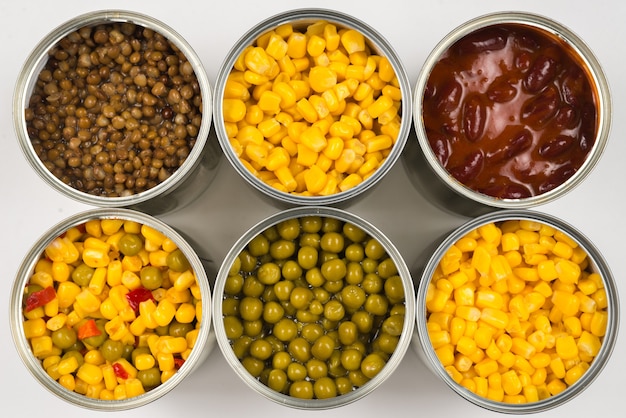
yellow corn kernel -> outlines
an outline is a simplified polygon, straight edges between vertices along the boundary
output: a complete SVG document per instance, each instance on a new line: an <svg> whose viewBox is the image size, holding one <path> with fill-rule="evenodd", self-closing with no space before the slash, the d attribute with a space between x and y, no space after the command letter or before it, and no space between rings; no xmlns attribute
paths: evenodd
<svg viewBox="0 0 626 418"><path fill-rule="evenodd" d="M306 185L308 191L314 194L318 193L324 188L326 184L328 179L326 173L315 164L313 164L309 169L305 170L304 174L304 178Z"/></svg>
<svg viewBox="0 0 626 418"><path fill-rule="evenodd" d="M395 77L395 71L393 67L389 61L386 57L381 57L378 64L379 71L379 75L382 80L388 83L392 81Z"/></svg>
<svg viewBox="0 0 626 418"><path fill-rule="evenodd" d="M64 313L57 313L57 314L46 321L46 328L51 331L54 331L60 329L67 324L67 315Z"/></svg>
<svg viewBox="0 0 626 418"><path fill-rule="evenodd" d="M92 313L98 311L100 307L101 302L99 298L95 295L88 289L85 289L79 293L76 297L75 303L77 304L79 308L88 313Z"/></svg>
<svg viewBox="0 0 626 418"><path fill-rule="evenodd" d="M576 358L578 355L578 348L575 340L573 336L568 335L564 335L556 338L556 352L559 357L564 360L568 360Z"/></svg>
<svg viewBox="0 0 626 418"><path fill-rule="evenodd" d="M170 353L175 354L184 352L187 348L187 340L183 337L178 337L164 336L166 337L161 337L158 343L158 351L161 353Z"/></svg>
<svg viewBox="0 0 626 418"><path fill-rule="evenodd" d="M485 350L485 354L490 358L494 360L499 360L502 355L502 353L498 347L497 348L496 341L492 340L488 347Z"/></svg>
<svg viewBox="0 0 626 418"><path fill-rule="evenodd" d="M551 286L550 286L547 282L543 281L532 287L535 292L540 294L546 298L548 298L552 295L553 291Z"/></svg>
<svg viewBox="0 0 626 418"><path fill-rule="evenodd" d="M583 248L579 247L574 247L572 253L572 257L571 255L570 261L571 261L577 264L581 265L587 261L587 254L585 250Z"/></svg>
<svg viewBox="0 0 626 418"><path fill-rule="evenodd" d="M57 237L49 244L44 251L47 257L52 261L64 262L68 264L74 263L79 257L79 253L74 243L65 237Z"/></svg>
<svg viewBox="0 0 626 418"><path fill-rule="evenodd" d="M504 329L508 325L509 319L507 314L501 310L490 308L484 308L481 312L480 320L498 329Z"/></svg>
<svg viewBox="0 0 626 418"><path fill-rule="evenodd" d="M479 245L473 253L471 260L471 266L477 270L482 276L486 276L489 274L491 262L491 256L487 249L483 246Z"/></svg>
<svg viewBox="0 0 626 418"><path fill-rule="evenodd" d="M477 347L476 342L471 338L464 336L462 336L459 340L456 346L456 350L460 353L470 356L476 351Z"/></svg>
<svg viewBox="0 0 626 418"><path fill-rule="evenodd" d="M151 354L143 353L136 356L134 360L134 365L136 369L140 371L149 369L155 366L156 362L155 358Z"/></svg>
<svg viewBox="0 0 626 418"><path fill-rule="evenodd" d="M551 301L554 305L564 316L571 316L575 315L579 312L580 300L574 295L565 291L559 290L555 290L552 295Z"/></svg>
<svg viewBox="0 0 626 418"><path fill-rule="evenodd" d="M500 356L497 360L498 364L500 364L503 368L508 369L509 369L515 365L516 360L517 356L513 353L509 351L505 352L502 352Z"/></svg>
<svg viewBox="0 0 626 418"><path fill-rule="evenodd" d="M483 326L479 326L476 330L474 334L474 339L478 348L485 350L487 350L493 342L494 330L490 327Z"/></svg>
<svg viewBox="0 0 626 418"><path fill-rule="evenodd" d="M145 390L140 380L136 378L128 378L124 383L126 395L129 398L141 395L145 393Z"/></svg>
<svg viewBox="0 0 626 418"><path fill-rule="evenodd" d="M437 331L429 331L429 337L432 345L435 350L443 346L450 344L450 335L448 331L442 330Z"/></svg>
<svg viewBox="0 0 626 418"><path fill-rule="evenodd" d="M454 356L454 347L450 344L444 344L435 349L435 352L439 360L444 367L450 366L454 364L455 357Z"/></svg>
<svg viewBox="0 0 626 418"><path fill-rule="evenodd" d="M582 333L582 325L580 319L577 317L573 316L569 317L563 319L563 325L566 332L575 338L579 338Z"/></svg>
<svg viewBox="0 0 626 418"><path fill-rule="evenodd" d="M88 286L89 291L95 295L100 295L104 289L105 285L107 281L107 267L97 267L94 272Z"/></svg>
<svg viewBox="0 0 626 418"><path fill-rule="evenodd" d="M480 319L482 314L480 309L473 306L457 306L455 313L456 316L468 321L472 322L476 322Z"/></svg>
<svg viewBox="0 0 626 418"><path fill-rule="evenodd" d="M599 337L587 331L582 331L580 338L578 339L577 346L580 354L585 355L589 357L595 357L599 353L601 346L601 341Z"/></svg>
<svg viewBox="0 0 626 418"><path fill-rule="evenodd" d="M577 285L578 289L585 295L588 296L592 294L597 290L597 286L593 279L586 278L586 279L579 280L578 284Z"/></svg>
<svg viewBox="0 0 626 418"><path fill-rule="evenodd" d="M274 33L269 36L268 44L265 48L267 54L278 61L280 59L287 55L288 46L287 42L280 36Z"/></svg>
<svg viewBox="0 0 626 418"><path fill-rule="evenodd" d="M239 100L242 104L250 98L250 94L248 89L244 84L229 77L225 83L224 92L224 98L223 105L224 115L226 118L226 110L225 106L227 105L226 100L230 100L234 99ZM242 115L241 119L235 120L229 120L229 122L236 122L244 118ZM232 105L233 103L229 101L228 106ZM237 103L234 105L239 106L239 104Z"/></svg>
<svg viewBox="0 0 626 418"><path fill-rule="evenodd" d="M297 32L292 32L287 39L287 55L292 58L301 58L306 55L307 39L305 35L301 33Z"/></svg>
<svg viewBox="0 0 626 418"><path fill-rule="evenodd" d="M473 363L471 359L467 356L462 354L457 354L455 358L454 366L457 371L464 373L470 370L473 365Z"/></svg>
<svg viewBox="0 0 626 418"><path fill-rule="evenodd" d="M90 267L95 268L101 267L105 267L109 264L110 260L107 252L105 252L99 249L91 248L85 248L82 254L82 259L85 264Z"/></svg>
<svg viewBox="0 0 626 418"><path fill-rule="evenodd" d="M460 339L464 334L466 326L464 319L457 317L453 317L450 321L449 331L450 337L450 344L456 345Z"/></svg>
<svg viewBox="0 0 626 418"><path fill-rule="evenodd" d="M159 368L160 371L163 372L169 370L174 370L175 368L175 364L173 354L169 353L162 353L160 352L156 354L156 358Z"/></svg>
<svg viewBox="0 0 626 418"><path fill-rule="evenodd" d="M371 117L375 119L382 115L385 112L393 107L393 100L387 96L381 95L370 105L366 108Z"/></svg>
<svg viewBox="0 0 626 418"><path fill-rule="evenodd" d="M463 377L462 373L457 370L456 369L453 365L444 368L449 375L457 384L461 382L463 378Z"/></svg>
<svg viewBox="0 0 626 418"><path fill-rule="evenodd" d="M53 261L52 263L51 276L54 281L59 282L64 282L68 280L70 276L70 268L68 264L64 262Z"/></svg>
<svg viewBox="0 0 626 418"><path fill-rule="evenodd" d="M465 335L464 333L465 336L470 338L474 338L475 331L476 331L478 327L478 323L473 321L468 321L467 323L466 321Z"/></svg>
<svg viewBox="0 0 626 418"><path fill-rule="evenodd" d="M603 311L597 311L593 313L590 325L590 332L594 335L602 338L605 334L608 321L608 313Z"/></svg>
<svg viewBox="0 0 626 418"><path fill-rule="evenodd" d="M464 285L454 289L454 300L458 306L472 306L475 304L476 298L475 294L474 287L470 285ZM445 293L450 293L449 291Z"/></svg>
<svg viewBox="0 0 626 418"><path fill-rule="evenodd" d="M565 283L577 283L581 273L580 267L575 263L568 260L562 259L555 262L555 267L557 274L558 279Z"/></svg>
<svg viewBox="0 0 626 418"><path fill-rule="evenodd" d="M487 307L495 309L502 309L504 306L504 300L501 293L496 292L489 289L481 289L476 292L476 299L475 303L477 307L482 309Z"/></svg>
<svg viewBox="0 0 626 418"><path fill-rule="evenodd" d="M546 387L549 393L553 396L554 396L564 391L567 387L566 383L558 379L554 379L547 383Z"/></svg>
<svg viewBox="0 0 626 418"><path fill-rule="evenodd" d="M350 174L345 178L338 184L339 189L343 192L357 186L359 184L364 180L358 174L354 173L353 173L351 174Z"/></svg>
<svg viewBox="0 0 626 418"><path fill-rule="evenodd" d="M596 302L597 308L598 309L606 309L608 306L608 300L605 289L604 288L600 288L595 292L591 295L592 299Z"/></svg>
<svg viewBox="0 0 626 418"><path fill-rule="evenodd" d="M176 306L166 299L164 299L158 303L156 309L152 315L156 323L160 326L165 326L169 324L175 316L176 310Z"/></svg>
<svg viewBox="0 0 626 418"><path fill-rule="evenodd" d="M291 172L288 167L281 167L273 171L282 186L284 187L286 191L290 192L295 190L297 186L297 183Z"/></svg>
<svg viewBox="0 0 626 418"><path fill-rule="evenodd" d="M268 114L277 114L281 109L281 96L275 92L270 90L266 90L261 94L257 104L260 109L264 112Z"/></svg>
<svg viewBox="0 0 626 418"><path fill-rule="evenodd" d="M103 377L102 371L100 367L96 365L85 362L78 369L76 373L76 377L84 381L89 385L96 385L102 381Z"/></svg>
<svg viewBox="0 0 626 418"><path fill-rule="evenodd" d="M512 341L511 352L520 356L526 359L531 359L536 353L536 347L526 340L522 338L513 338Z"/></svg>
<svg viewBox="0 0 626 418"><path fill-rule="evenodd" d="M378 135L370 139L366 143L366 152L370 153L374 153L378 151L382 151L388 149L390 149L393 145L393 141L391 137L387 135L381 134L383 135Z"/></svg>
<svg viewBox="0 0 626 418"><path fill-rule="evenodd" d="M186 271L180 274L173 282L173 286L176 291L181 292L185 290L190 288L196 281L194 273L190 270L186 270Z"/></svg>
<svg viewBox="0 0 626 418"><path fill-rule="evenodd" d="M498 363L494 360L490 358L487 358L474 365L474 369L480 378L481 377L486 378L498 371L499 367Z"/></svg>
<svg viewBox="0 0 626 418"><path fill-rule="evenodd" d="M548 344L548 338L546 333L540 330L533 331L528 337L528 342L534 346L537 352L544 350Z"/></svg>
<svg viewBox="0 0 626 418"><path fill-rule="evenodd" d="M326 138L322 132L319 128L315 126L311 126L303 131L300 136L300 140L302 144L306 146L313 151L317 153L321 152L327 146L327 142Z"/></svg>
<svg viewBox="0 0 626 418"><path fill-rule="evenodd" d="M141 287L141 280L139 275L132 271L127 270L122 273L122 277L121 281L123 286L131 290Z"/></svg>
<svg viewBox="0 0 626 418"><path fill-rule="evenodd" d="M510 395L517 395L521 393L523 388L522 383L517 373L513 370L509 370L509 371L502 373L501 377L502 379L502 387L505 394Z"/></svg>
<svg viewBox="0 0 626 418"><path fill-rule="evenodd" d="M62 375L66 375L72 373L77 370L79 366L77 358L74 356L70 356L59 361L57 371Z"/></svg>
<svg viewBox="0 0 626 418"><path fill-rule="evenodd" d="M24 333L26 338L29 339L36 337L40 337L46 335L47 333L46 321L42 318L35 318L24 321L23 326Z"/></svg>
<svg viewBox="0 0 626 418"><path fill-rule="evenodd" d="M341 43L349 55L350 54L366 50L365 49L365 38L361 33L356 30L348 29L341 35Z"/></svg>
<svg viewBox="0 0 626 418"><path fill-rule="evenodd" d="M195 306L190 303L181 303L178 307L175 315L175 319L180 323L192 323L195 318Z"/></svg>
<svg viewBox="0 0 626 418"><path fill-rule="evenodd" d="M296 102L296 108L298 112L307 122L312 123L316 122L318 119L318 114L313 106L307 98L302 98Z"/></svg>

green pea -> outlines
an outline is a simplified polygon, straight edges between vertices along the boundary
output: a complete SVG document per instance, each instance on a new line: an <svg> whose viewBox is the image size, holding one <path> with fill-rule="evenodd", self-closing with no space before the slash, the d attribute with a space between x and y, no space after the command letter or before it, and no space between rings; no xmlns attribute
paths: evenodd
<svg viewBox="0 0 626 418"><path fill-rule="evenodd" d="M287 240L295 240L299 236L300 232L300 221L296 218L290 218L292 219L287 219L278 223L276 226L277 231L281 238Z"/></svg>
<svg viewBox="0 0 626 418"><path fill-rule="evenodd" d="M149 265L142 268L140 272L140 277L142 286L150 290L154 290L160 288L163 284L163 278L162 271L158 267Z"/></svg>
<svg viewBox="0 0 626 418"><path fill-rule="evenodd" d="M335 382L332 378L328 377L321 377L315 381L313 386L314 394L317 399L325 399L332 398L337 396L337 388Z"/></svg>
<svg viewBox="0 0 626 418"><path fill-rule="evenodd" d="M79 286L88 286L93 275L95 271L95 268L90 267L83 263L79 265L72 271L71 276L72 280Z"/></svg>
<svg viewBox="0 0 626 418"><path fill-rule="evenodd" d="M320 242L321 236L317 233L305 233L300 236L299 242L299 246L301 247L310 246L314 248L319 250L320 248Z"/></svg>
<svg viewBox="0 0 626 418"><path fill-rule="evenodd" d="M311 290L305 287L297 287L292 290L290 297L290 301L292 305L293 305L295 309L306 309L313 298L313 294Z"/></svg>
<svg viewBox="0 0 626 418"><path fill-rule="evenodd" d="M100 350L104 359L111 362L121 359L124 352L124 344L120 341L116 341L109 338L101 345Z"/></svg>
<svg viewBox="0 0 626 418"><path fill-rule="evenodd" d="M359 243L352 243L346 247L345 252L345 257L348 261L355 262L361 262L365 258L365 254L363 246Z"/></svg>
<svg viewBox="0 0 626 418"><path fill-rule="evenodd" d="M323 335L318 338L313 345L311 349L311 352L314 357L320 360L326 360L330 358L335 349L335 340L329 336Z"/></svg>
<svg viewBox="0 0 626 418"><path fill-rule="evenodd" d="M280 281L274 285L274 291L276 298L280 301L288 301L290 297L291 292L295 287L294 281Z"/></svg>
<svg viewBox="0 0 626 418"><path fill-rule="evenodd" d="M239 318L234 316L227 316L223 318L223 323L226 335L230 340L236 339L242 336L244 331L243 328L243 324Z"/></svg>
<svg viewBox="0 0 626 418"><path fill-rule="evenodd" d="M344 261L339 259L333 259L323 263L320 268L321 273L327 281L335 281L342 280L346 275L347 270L346 265Z"/></svg>
<svg viewBox="0 0 626 418"><path fill-rule="evenodd" d="M297 256L298 262L302 269L306 270L314 268L317 264L319 255L317 250L310 246L307 246L299 248Z"/></svg>
<svg viewBox="0 0 626 418"><path fill-rule="evenodd" d="M258 337L262 334L263 330L263 321L259 319L258 320L248 321L243 321L244 333L249 336L254 338Z"/></svg>
<svg viewBox="0 0 626 418"><path fill-rule="evenodd" d="M301 399L313 399L314 393L313 389L313 385L310 381L304 380L299 381L295 382L290 386L289 393L290 396Z"/></svg>
<svg viewBox="0 0 626 418"><path fill-rule="evenodd" d="M328 373L328 365L323 361L316 358L312 358L306 362L305 366L307 370L307 374L309 378L315 380L327 377Z"/></svg>
<svg viewBox="0 0 626 418"><path fill-rule="evenodd" d="M188 260L184 254L180 249L177 249L167 255L166 259L166 263L169 268L177 272L184 272L190 268L190 264Z"/></svg>
<svg viewBox="0 0 626 418"><path fill-rule="evenodd" d="M228 276L225 282L224 287L224 293L231 296L234 296L238 294L242 291L244 283L244 278L238 273Z"/></svg>
<svg viewBox="0 0 626 418"><path fill-rule="evenodd" d="M404 293L404 288L402 280L400 276L395 275L386 279L384 285L384 292L390 301L396 303L404 301L405 296Z"/></svg>
<svg viewBox="0 0 626 418"><path fill-rule="evenodd" d="M298 332L297 324L294 321L287 318L283 318L273 325L272 334L282 341L285 342L289 341L295 338Z"/></svg>
<svg viewBox="0 0 626 418"><path fill-rule="evenodd" d="M303 273L302 267L294 260L288 260L283 264L281 272L283 277L287 280L295 280L301 277Z"/></svg>
<svg viewBox="0 0 626 418"><path fill-rule="evenodd" d="M257 277L260 282L265 285L272 285L278 282L281 278L282 273L280 268L277 264L272 262L267 263L263 264L258 268Z"/></svg>
<svg viewBox="0 0 626 418"><path fill-rule="evenodd" d="M371 294L366 298L364 307L366 311L376 316L382 316L386 314L388 310L388 300L384 295L380 294Z"/></svg>
<svg viewBox="0 0 626 418"><path fill-rule="evenodd" d="M364 249L365 253L367 257L375 260L379 260L386 254L384 248L380 242L373 238L370 238L366 243Z"/></svg>
<svg viewBox="0 0 626 418"><path fill-rule="evenodd" d="M250 355L255 358L261 360L267 360L271 356L273 352L272 345L267 341L263 339L259 339L252 342L250 346L249 351Z"/></svg>
<svg viewBox="0 0 626 418"><path fill-rule="evenodd" d="M267 381L267 386L272 389L278 392L283 392L287 388L288 384L288 380L286 372L284 370L276 369L272 369L269 373Z"/></svg>
<svg viewBox="0 0 626 418"><path fill-rule="evenodd" d="M357 326L354 322L350 321L343 321L339 326L338 330L338 334L341 344L346 345L346 346L352 344L357 341L358 335L359 337L359 332Z"/></svg>
<svg viewBox="0 0 626 418"><path fill-rule="evenodd" d="M246 249L241 252L239 256L240 261L241 265L241 271L246 272L251 272L255 270L257 266L257 258L254 256Z"/></svg>
<svg viewBox="0 0 626 418"><path fill-rule="evenodd" d="M59 329L52 332L51 337L53 344L57 347L63 350L69 348L75 344L77 340L77 335L75 330L67 327L63 327Z"/></svg>
<svg viewBox="0 0 626 418"><path fill-rule="evenodd" d="M365 292L369 294L373 294L380 293L383 289L383 281L379 276L374 273L367 273L364 278L361 286Z"/></svg>
<svg viewBox="0 0 626 418"><path fill-rule="evenodd" d="M300 219L301 228L303 232L308 233L315 233L321 230L323 223L322 218L319 216L310 215L312 216L307 216Z"/></svg>
<svg viewBox="0 0 626 418"><path fill-rule="evenodd" d="M131 233L127 233L122 236L118 242L118 246L119 250L123 255L128 256L132 256L136 255L143 249L144 245L143 239L139 235Z"/></svg>
<svg viewBox="0 0 626 418"><path fill-rule="evenodd" d="M320 242L320 247L322 250L334 253L338 253L344 250L344 237L341 233L337 232L327 232L322 235Z"/></svg>
<svg viewBox="0 0 626 418"><path fill-rule="evenodd" d="M377 353L371 353L365 357L361 363L361 371L366 377L370 379L376 376L384 367L386 365L386 361Z"/></svg>
<svg viewBox="0 0 626 418"><path fill-rule="evenodd" d="M168 333L171 337L185 337L188 333L194 329L194 325L191 323L181 323L175 320L174 320L169 324Z"/></svg>
<svg viewBox="0 0 626 418"><path fill-rule="evenodd" d="M256 257L268 254L270 246L270 242L266 236L262 235L258 235L252 239L248 245L248 249L251 255Z"/></svg>
<svg viewBox="0 0 626 418"><path fill-rule="evenodd" d="M270 245L270 255L275 259L286 259L290 257L295 253L296 247L294 242L287 240L283 239L279 239Z"/></svg>
<svg viewBox="0 0 626 418"><path fill-rule="evenodd" d="M252 376L256 377L260 376L264 369L264 362L260 360L250 356L249 356L242 359L241 362L244 367Z"/></svg>
<svg viewBox="0 0 626 418"><path fill-rule="evenodd" d="M222 314L225 316L238 316L239 314L239 300L232 297L228 297L222 300Z"/></svg>
<svg viewBox="0 0 626 418"><path fill-rule="evenodd" d="M324 311L324 317L332 321L338 321L344 318L345 312L344 306L338 301L334 299L325 304Z"/></svg>
<svg viewBox="0 0 626 418"><path fill-rule="evenodd" d="M340 232L342 229L343 222L338 219L330 217L324 217L322 221L322 226L321 231L324 232Z"/></svg>
<svg viewBox="0 0 626 418"><path fill-rule="evenodd" d="M335 384L337 389L337 393L340 395L344 395L352 391L353 390L353 386L351 381L347 377L343 376L340 376L335 378Z"/></svg>
<svg viewBox="0 0 626 418"><path fill-rule="evenodd" d="M390 316L384 320L381 329L388 334L394 336L400 336L403 328L404 322L404 315L399 314L395 314Z"/></svg>
<svg viewBox="0 0 626 418"><path fill-rule="evenodd" d="M344 349L341 354L341 364L345 369L349 371L356 370L360 370L361 361L363 356L360 350L354 349Z"/></svg>
<svg viewBox="0 0 626 418"><path fill-rule="evenodd" d="M364 241L368 237L365 231L359 227L351 223L345 223L342 229L345 236L350 240L355 243Z"/></svg>
<svg viewBox="0 0 626 418"><path fill-rule="evenodd" d="M360 263L356 262L349 262L346 266L346 275L345 279L347 283L352 284L360 284L363 280L364 276L364 272L362 267Z"/></svg>
<svg viewBox="0 0 626 418"><path fill-rule="evenodd" d="M149 369L143 370L139 370L137 373L137 378L142 384L145 389L149 390L161 384L161 375L160 371L158 367L154 367Z"/></svg>
<svg viewBox="0 0 626 418"><path fill-rule="evenodd" d="M232 344L233 351L237 358L241 360L247 356L249 352L249 348L254 340L250 336L242 335L233 341ZM243 333L243 326L242 331Z"/></svg>
<svg viewBox="0 0 626 418"><path fill-rule="evenodd" d="M249 276L245 278L242 291L244 295L250 297L259 298L263 293L266 287L254 276Z"/></svg>
<svg viewBox="0 0 626 418"><path fill-rule="evenodd" d="M341 301L347 308L355 310L361 307L365 303L366 297L365 291L360 287L356 285L345 285L341 291Z"/></svg>
<svg viewBox="0 0 626 418"><path fill-rule="evenodd" d="M283 351L276 353L272 358L272 367L276 369L285 370L287 370L292 361L291 357L289 353L285 351Z"/></svg>
<svg viewBox="0 0 626 418"><path fill-rule="evenodd" d="M262 317L263 311L263 303L260 299L252 297L244 297L240 302L239 311L240 317L247 321L253 321L257 320Z"/></svg>
<svg viewBox="0 0 626 418"><path fill-rule="evenodd" d="M285 311L281 304L275 301L271 301L266 303L265 304L263 310L263 320L267 323L274 324L280 320L284 315Z"/></svg>

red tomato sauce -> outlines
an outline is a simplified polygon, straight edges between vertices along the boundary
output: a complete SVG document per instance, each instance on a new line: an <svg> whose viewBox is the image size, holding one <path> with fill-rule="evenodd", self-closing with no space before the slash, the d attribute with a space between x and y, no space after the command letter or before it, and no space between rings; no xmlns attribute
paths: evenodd
<svg viewBox="0 0 626 418"><path fill-rule="evenodd" d="M592 84L587 70L572 48L552 35L535 28L517 24L502 24L481 29L459 40L447 50L434 66L428 80L423 99L423 120L430 145L440 163L459 181L473 190L496 198L511 199L525 198L548 192L566 181L581 167L594 144L597 130L597 93Z"/></svg>

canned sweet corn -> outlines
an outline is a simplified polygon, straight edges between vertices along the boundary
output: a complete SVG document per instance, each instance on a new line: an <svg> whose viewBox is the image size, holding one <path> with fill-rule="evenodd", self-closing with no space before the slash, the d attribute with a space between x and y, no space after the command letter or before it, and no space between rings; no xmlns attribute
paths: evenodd
<svg viewBox="0 0 626 418"><path fill-rule="evenodd" d="M608 362L617 338L619 311L617 289L608 266L599 251L585 236L570 225L554 217L536 212L507 210L490 213L467 222L444 239L425 264L417 290L417 331L414 338L414 347L425 364L451 388L467 400L486 409L506 413L531 413L544 411L559 406L582 392L598 375Z"/></svg>
<svg viewBox="0 0 626 418"><path fill-rule="evenodd" d="M230 51L218 73L214 97L215 125L220 145L231 164L246 181L264 195L282 204L301 205L323 205L344 202L368 190L389 171L402 152L411 126L411 95L406 74L396 53L383 37L363 22L342 13L320 9L302 9L285 12L266 19L247 32Z"/></svg>
<svg viewBox="0 0 626 418"><path fill-rule="evenodd" d="M10 300L12 336L20 357L31 373L45 388L69 403L89 409L111 411L130 409L144 405L165 395L201 364L212 349L215 341L211 328L211 292L206 269L211 269L209 262L202 263L190 245L173 229L151 216L128 209L94 209L71 217L56 225L42 236L25 258L17 274Z"/></svg>

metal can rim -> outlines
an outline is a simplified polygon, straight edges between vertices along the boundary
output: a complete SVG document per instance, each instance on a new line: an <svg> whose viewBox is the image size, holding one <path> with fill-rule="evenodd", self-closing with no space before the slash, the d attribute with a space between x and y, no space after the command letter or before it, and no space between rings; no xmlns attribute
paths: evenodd
<svg viewBox="0 0 626 418"><path fill-rule="evenodd" d="M377 30L358 18L338 11L321 8L300 8L278 13L257 23L239 38L227 54L219 70L215 81L213 115L216 134L226 157L237 173L258 191L276 201L302 206L319 205L331 205L349 200L374 186L392 167L404 149L411 127L413 95L408 75L400 57L391 45ZM232 150L223 122L223 111L222 104L224 87L228 76L238 56L245 47L255 41L259 36L277 26L286 23L314 21L320 19L327 20L360 31L369 43L388 58L396 73L402 94L402 122L398 138L384 164L376 169L373 175L353 188L326 196L302 196L280 191L259 180L242 164Z"/></svg>
<svg viewBox="0 0 626 418"><path fill-rule="evenodd" d="M465 399L480 407L497 412L512 414L525 414L541 412L560 406L580 394L593 382L608 363L615 346L619 329L620 314L618 289L608 264L598 248L579 230L572 225L557 217L534 210L522 209L511 209L491 212L472 219L453 230L437 247L429 259L421 275L417 290L416 325L416 341L419 345L428 367L455 392ZM441 258L448 248L468 232L488 223L524 219L546 224L566 233L584 249L593 264L593 268L601 275L606 289L608 304L607 311L609 315L606 334L603 339L600 351L588 369L576 383L558 394L537 402L522 404L513 404L498 402L479 396L455 383L441 364L431 345L426 326L426 313L425 298L431 278Z"/></svg>
<svg viewBox="0 0 626 418"><path fill-rule="evenodd" d="M410 345L415 326L414 316L416 312L414 288L411 274L400 253L391 241L381 231L368 221L344 210L331 207L301 206L284 210L268 217L257 223L238 239L224 258L217 275L213 294L222 297L226 278L234 260L245 246L256 236L268 228L284 220L308 216L331 217L345 222L349 222L364 229L370 236L380 241L396 265L399 274L403 281L405 293L405 306L406 310L402 333L397 347L382 371L367 383L356 390L346 394L327 399L304 400L282 394L271 389L248 373L234 353L225 334L225 329L222 320L222 303L213 303L213 323L218 345L227 362L240 378L250 387L268 399L283 405L298 409L315 410L329 409L346 405L356 401L370 393L383 383L394 371L400 363Z"/></svg>
<svg viewBox="0 0 626 418"><path fill-rule="evenodd" d="M552 19L539 14L517 11L495 12L479 16L463 23L448 33L431 51L418 75L413 98L413 119L417 137L420 147L429 167L444 184L449 189L459 195L489 207L505 209L527 209L556 200L570 191L584 180L597 164L607 145L611 127L612 101L608 80L597 57L584 40L568 27ZM453 43L476 30L501 23L513 23L525 25L549 33L567 44L580 58L589 72L588 74L597 91L599 119L596 139L591 151L578 171L564 183L545 193L522 199L499 199L472 190L452 177L440 163L431 148L422 123L422 99L429 76L440 55L446 51Z"/></svg>
<svg viewBox="0 0 626 418"><path fill-rule="evenodd" d="M107 411L120 411L143 406L160 398L172 390L187 376L196 369L206 356L205 348L209 342L212 331L211 289L208 278L199 257L189 243L174 229L162 221L146 213L124 208L95 208L71 216L57 223L44 233L33 245L20 264L10 295L9 308L10 327L14 344L20 358L29 371L43 387L61 399L70 403L87 409ZM22 305L24 287L37 261L49 243L70 228L95 219L121 219L134 221L153 227L172 239L187 257L196 276L203 300L202 312L204 324L200 328L196 343L184 365L166 382L141 395L121 400L107 400L93 399L66 389L48 375L42 366L40 361L33 356L28 342L25 337L22 325L24 321Z"/></svg>
<svg viewBox="0 0 626 418"><path fill-rule="evenodd" d="M212 121L212 94L210 82L200 58L188 42L175 30L163 22L147 15L127 10L106 9L79 15L59 25L38 42L28 56L19 72L13 95L13 125L23 154L39 176L55 190L79 202L105 208L126 207L134 206L168 192L189 177L202 160ZM53 175L43 164L34 151L26 129L24 110L28 108L28 102L34 82L47 60L47 51L59 42L63 37L80 28L101 23L119 23L121 22L134 23L153 30L163 35L183 53L192 66L200 87L202 98L202 120L196 142L184 164L180 167L168 178L150 189L129 196L113 197L106 197L89 194L69 186Z"/></svg>

